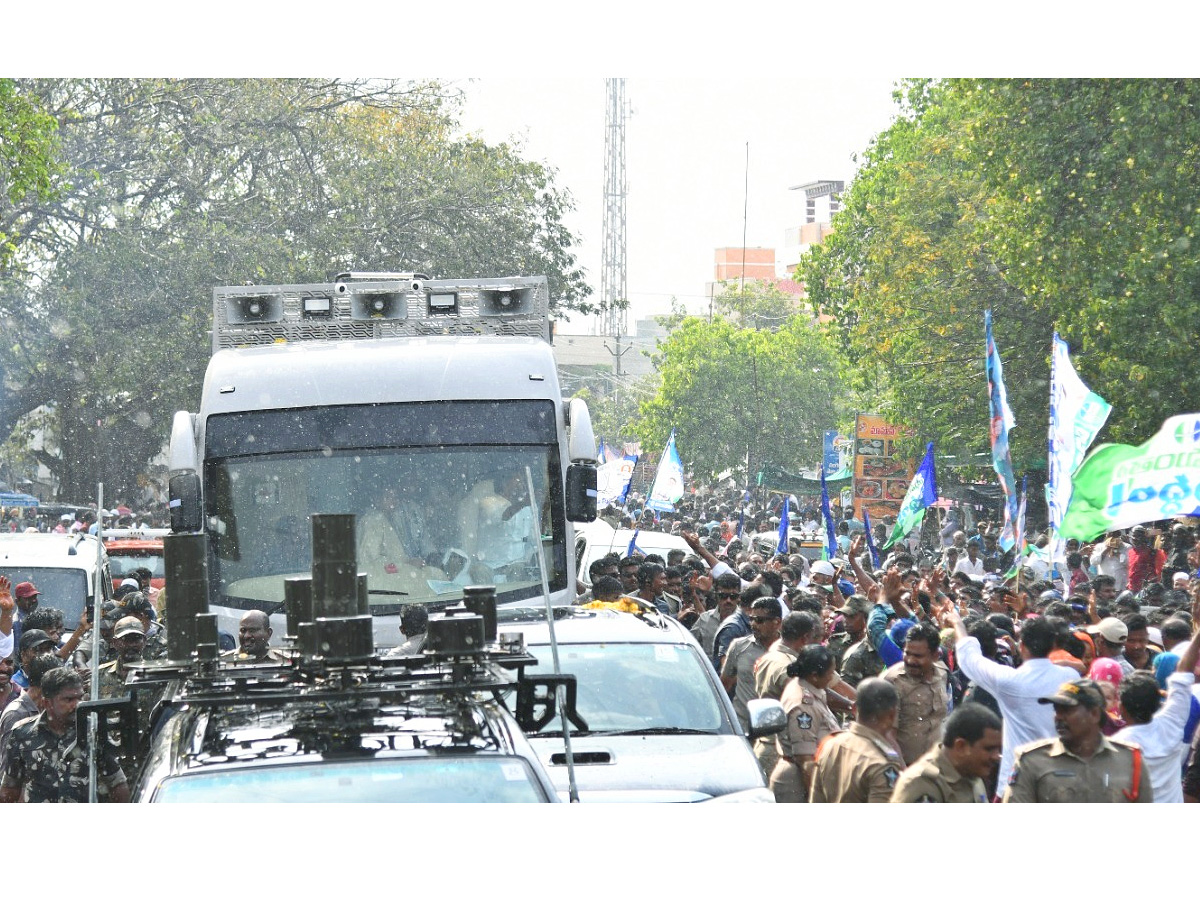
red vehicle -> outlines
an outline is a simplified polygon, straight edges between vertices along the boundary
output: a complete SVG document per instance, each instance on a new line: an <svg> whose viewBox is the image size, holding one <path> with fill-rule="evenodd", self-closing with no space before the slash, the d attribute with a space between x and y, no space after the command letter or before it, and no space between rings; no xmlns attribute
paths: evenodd
<svg viewBox="0 0 1200 900"><path fill-rule="evenodd" d="M165 576L162 533L166 533L166 529L154 529L140 532L125 530L111 537L105 533L105 548L108 554L114 589L127 577L131 577L134 570L143 566L151 571L151 588L156 591L165 587Z"/></svg>

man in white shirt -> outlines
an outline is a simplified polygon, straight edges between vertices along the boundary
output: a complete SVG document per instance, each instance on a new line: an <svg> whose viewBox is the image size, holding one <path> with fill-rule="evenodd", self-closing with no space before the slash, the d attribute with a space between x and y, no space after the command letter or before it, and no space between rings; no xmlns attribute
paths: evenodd
<svg viewBox="0 0 1200 900"><path fill-rule="evenodd" d="M966 555L960 557L954 569L952 574L963 573L976 578L981 578L985 573L983 561L976 543L967 543Z"/></svg>
<svg viewBox="0 0 1200 900"><path fill-rule="evenodd" d="M1120 708L1123 719L1129 724L1114 735L1115 739L1128 741L1141 747L1145 764L1150 778L1155 802L1184 803L1181 776L1183 761L1188 748L1182 740L1190 709L1191 689L1195 682L1194 669L1200 656L1200 641L1193 637L1180 657L1175 672L1167 678L1168 691L1166 701L1162 700L1155 678L1148 673L1136 672L1123 680L1120 687Z"/></svg>
<svg viewBox="0 0 1200 900"><path fill-rule="evenodd" d="M1033 741L1056 736L1053 707L1039 702L1039 698L1055 694L1059 686L1078 677L1075 670L1049 662L1048 655L1055 647L1055 627L1044 618L1025 620L1021 629L1020 650L1023 662L1015 669L984 657L978 640L970 636L952 604L948 604L945 619L953 625L956 635L955 647L959 666L972 682L989 692L998 702L1003 720L1003 743L997 790L1000 795L1007 787L1016 748Z"/></svg>
<svg viewBox="0 0 1200 900"><path fill-rule="evenodd" d="M1115 592L1119 593L1126 589L1128 581L1128 554L1131 546L1123 541L1119 535L1111 535L1101 544L1096 547L1090 557L1090 563L1097 574L1112 576L1115 580Z"/></svg>

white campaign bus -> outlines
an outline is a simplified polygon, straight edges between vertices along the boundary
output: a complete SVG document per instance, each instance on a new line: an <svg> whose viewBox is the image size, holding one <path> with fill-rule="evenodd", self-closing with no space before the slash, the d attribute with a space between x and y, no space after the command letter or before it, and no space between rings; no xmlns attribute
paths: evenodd
<svg viewBox="0 0 1200 900"><path fill-rule="evenodd" d="M353 513L356 518L358 571L366 573L377 646L399 644L398 615L404 604L422 603L436 610L461 599L463 585L495 583L500 606L541 596L540 550L554 603L570 603L575 593L573 522L595 519L595 444L588 410L582 400L563 401L550 340L548 284L544 277L430 281L422 275L341 275L329 284L228 287L214 289L214 353L206 373L199 413L175 413L170 450L172 531L206 535L210 608L223 631L236 633L236 621L249 608L271 612L276 635L284 634L284 577L310 572L312 513Z"/></svg>

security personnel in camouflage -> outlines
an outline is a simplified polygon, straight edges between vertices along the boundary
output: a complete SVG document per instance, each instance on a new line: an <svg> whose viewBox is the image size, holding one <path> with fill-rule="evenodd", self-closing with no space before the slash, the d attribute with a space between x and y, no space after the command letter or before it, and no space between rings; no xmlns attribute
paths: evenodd
<svg viewBox="0 0 1200 900"><path fill-rule="evenodd" d="M143 659L150 660L166 658L168 651L165 629L154 620L153 606L141 591L133 591L123 596L124 611L125 615L137 618L141 624L144 634Z"/></svg>
<svg viewBox="0 0 1200 900"><path fill-rule="evenodd" d="M117 654L114 660L99 667L99 699L121 696L126 693L126 680L129 670L129 665L143 660L145 637L141 622L135 616L126 616L117 621L113 633L112 644Z"/></svg>
<svg viewBox="0 0 1200 900"><path fill-rule="evenodd" d="M10 737L0 789L0 802L87 802L89 798L88 757L78 742L75 725L75 711L83 695L82 680L72 668L51 669L41 680L43 712L15 728ZM99 778L98 793L112 802L126 802L129 798L129 789L113 749L105 743L97 764Z"/></svg>
<svg viewBox="0 0 1200 900"><path fill-rule="evenodd" d="M899 749L884 736L896 723L899 700L896 689L881 678L868 678L859 687L856 704L856 721L851 723L848 730L827 737L819 747L809 800L814 803L888 802L904 765Z"/></svg>
<svg viewBox="0 0 1200 900"><path fill-rule="evenodd" d="M1104 737L1099 726L1107 703L1098 685L1088 678L1065 682L1052 697L1040 698L1038 702L1054 704L1057 738L1032 742L1017 750L1003 802L1057 802L1074 803L1097 802L1154 802L1150 776L1145 772L1141 749L1134 745Z"/></svg>

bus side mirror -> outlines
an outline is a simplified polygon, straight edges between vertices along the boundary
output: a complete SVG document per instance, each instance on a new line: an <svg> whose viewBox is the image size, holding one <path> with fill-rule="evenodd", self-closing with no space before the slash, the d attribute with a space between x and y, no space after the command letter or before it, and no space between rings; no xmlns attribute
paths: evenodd
<svg viewBox="0 0 1200 900"><path fill-rule="evenodd" d="M202 526L202 515L199 474L193 472L185 472L169 477L169 503L171 528L174 533L199 532Z"/></svg>
<svg viewBox="0 0 1200 900"><path fill-rule="evenodd" d="M572 464L567 467L566 478L566 518L572 522L593 522L597 517L597 469L593 466L581 464Z"/></svg>

